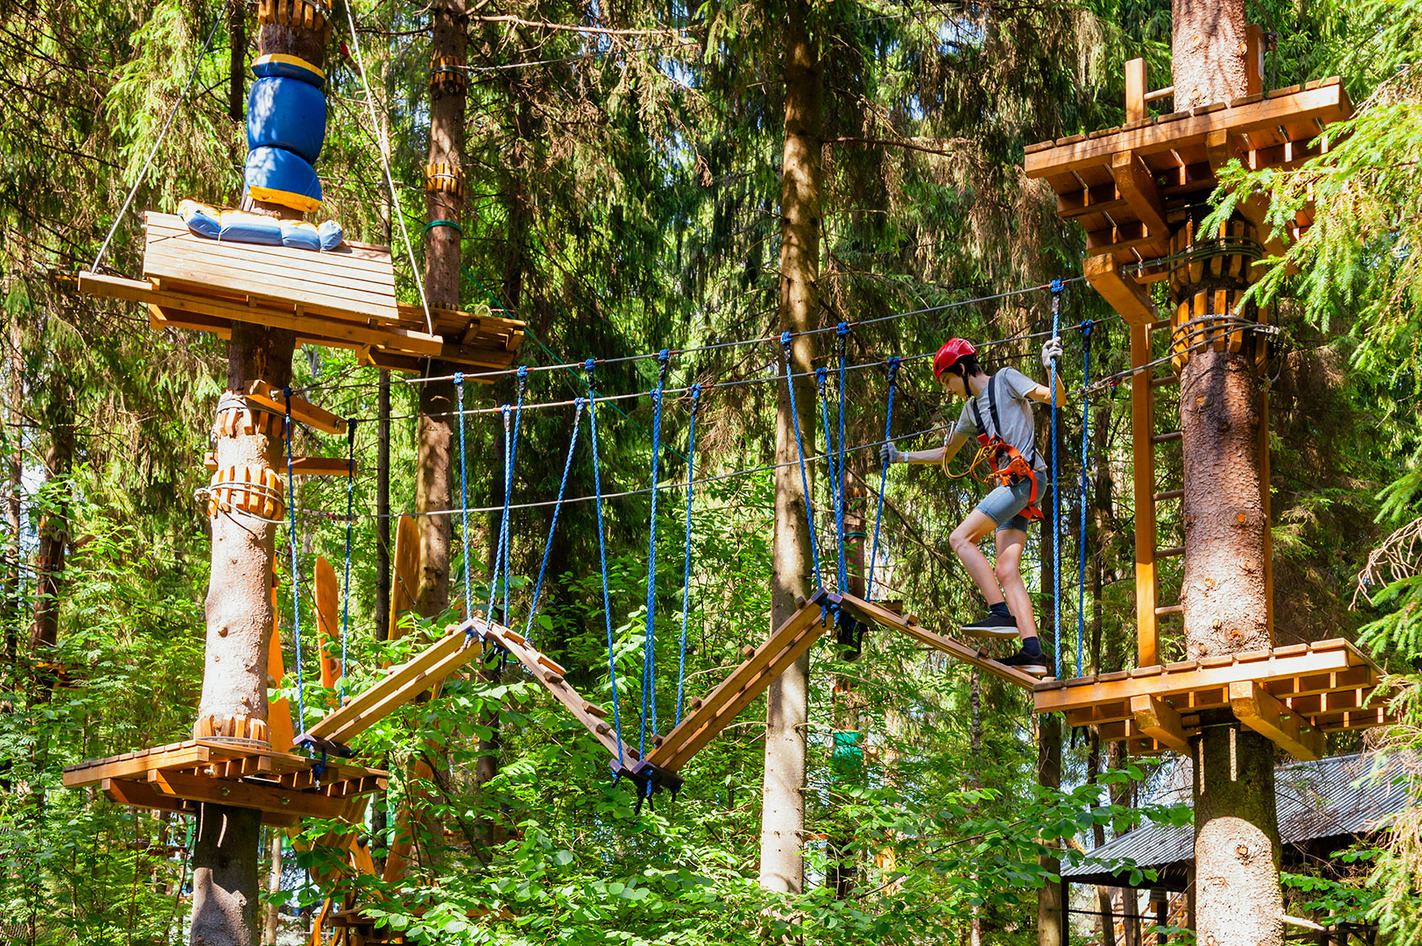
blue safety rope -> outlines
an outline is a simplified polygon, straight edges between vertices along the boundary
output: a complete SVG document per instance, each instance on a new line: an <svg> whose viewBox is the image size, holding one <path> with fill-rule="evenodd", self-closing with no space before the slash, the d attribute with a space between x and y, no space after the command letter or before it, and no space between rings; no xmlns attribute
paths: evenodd
<svg viewBox="0 0 1422 946"><path fill-rule="evenodd" d="M877 566L877 556L888 466L888 451L884 451L881 467L881 482L878 496L874 530L865 595L866 600L872 600L875 573ZM884 439L887 445L891 439L892 414L897 381L897 376L902 360L895 356L887 360L888 389Z"/></svg>
<svg viewBox="0 0 1422 946"><path fill-rule="evenodd" d="M649 532L644 643L644 659L642 685L642 709L639 737L639 755L645 758L645 743L647 724L649 713L654 736L657 730L655 679L655 610L656 540L658 481L663 399L663 391L669 367L669 350L663 349L658 353L659 369L657 385L651 395L653 406L652 433L652 465L650 499Z"/></svg>
<svg viewBox="0 0 1422 946"><path fill-rule="evenodd" d="M513 482L513 472L516 468L516 460L520 439L522 404L527 390L527 366L520 366L516 377L517 399L513 422L513 438L509 449L508 476L505 492L505 505L507 510L511 501L511 493ZM504 583L503 616L504 624L508 623L511 606L510 589L510 553L511 529L506 527L502 530L502 559Z"/></svg>
<svg viewBox="0 0 1422 946"><path fill-rule="evenodd" d="M353 518L353 491L355 479L354 447L357 419L352 418L347 420L348 456L347 507L346 518L343 593L343 607L341 633L341 670L339 691L341 703L345 702L345 668L347 664L348 652L347 648L350 598L351 599L350 576Z"/></svg>
<svg viewBox="0 0 1422 946"><path fill-rule="evenodd" d="M1060 620L1061 616L1060 597L1060 497L1057 485L1058 466L1057 395L1057 358L1052 358L1049 370L1049 384L1051 392L1051 456L1053 567L1054 586L1052 593L1054 616L1055 676L1060 680L1062 661L1060 642ZM1063 287L1062 279L1057 278L1051 282L1052 302L1052 339L1059 337L1060 300Z"/></svg>
<svg viewBox="0 0 1422 946"><path fill-rule="evenodd" d="M1077 678L1082 677L1085 627L1084 609L1087 551L1087 498L1088 490L1090 418L1089 406L1091 341L1094 320L1086 319L1081 324L1084 360L1083 387L1081 470L1080 481L1080 527L1078 543L1079 553L1078 622L1077 659Z"/></svg>
<svg viewBox="0 0 1422 946"><path fill-rule="evenodd" d="M701 387L700 383L690 386L691 405L688 438L688 459L684 564L683 583L684 590L681 623L680 648L676 706L676 724L680 723L681 719L686 649L692 555L692 515L694 482L695 424L700 407Z"/></svg>
<svg viewBox="0 0 1422 946"><path fill-rule="evenodd" d="M816 370L816 380L825 437L825 456L829 471L828 483L831 503L835 519L837 540L840 551L837 574L840 579L839 587L842 592L845 588L843 581L843 548L844 542L839 491L839 479L836 464L836 453L830 427L830 408L827 387L828 369L823 367Z"/></svg>
<svg viewBox="0 0 1422 946"><path fill-rule="evenodd" d="M808 485L805 459L797 410L795 405L793 369L791 348L792 342L792 332L784 331L781 337L786 366L786 379L790 410L794 427L798 459L809 531L809 536L817 588L823 587L816 537L812 499Z"/></svg>
<svg viewBox="0 0 1422 946"><path fill-rule="evenodd" d="M588 386L588 404L593 463L598 540L608 651L610 680L613 708L614 726L618 747L617 769L619 773L624 764L620 726L618 691L615 667L615 653L613 637L604 532L602 496L600 485L595 409L596 403L592 376L597 361L590 357L584 364Z"/></svg>
<svg viewBox="0 0 1422 946"><path fill-rule="evenodd" d="M838 370L838 484L836 490L836 523L838 542L838 586L841 593L847 591L847 575L844 519L846 502L845 497L846 462L845 457L846 393L846 377L847 344L850 328L847 322L842 321L837 325L836 342L839 357Z"/></svg>
<svg viewBox="0 0 1422 946"><path fill-rule="evenodd" d="M532 629L540 600L541 592L556 527L563 502L574 452L578 438L581 413L586 400L579 396L575 401L575 412L573 428L548 534L527 621L525 635L526 639L532 639Z"/></svg>
<svg viewBox="0 0 1422 946"><path fill-rule="evenodd" d="M297 678L298 732L305 732L304 695L304 685L301 642L299 580L296 535L295 497L292 452L292 421L291 402L293 395L292 388L283 388L283 397L285 409L285 438L287 469L287 504L290 517L289 538L294 626L294 645Z"/></svg>
<svg viewBox="0 0 1422 946"><path fill-rule="evenodd" d="M502 617L506 623L509 603L508 548L512 482L518 444L522 404L526 388L526 367L521 367L518 375L516 404L511 408L506 404L500 408L505 434L505 459L503 505L500 528L497 540L488 604L486 614L491 622L501 574L504 582L504 613Z"/></svg>
<svg viewBox="0 0 1422 946"><path fill-rule="evenodd" d="M462 537L464 561L463 574L465 613L466 620L472 617L472 595L470 583L470 553L468 523L467 481L465 447L464 376L462 372L454 372L453 379L457 394L459 441L459 465L461 481L461 499Z"/></svg>

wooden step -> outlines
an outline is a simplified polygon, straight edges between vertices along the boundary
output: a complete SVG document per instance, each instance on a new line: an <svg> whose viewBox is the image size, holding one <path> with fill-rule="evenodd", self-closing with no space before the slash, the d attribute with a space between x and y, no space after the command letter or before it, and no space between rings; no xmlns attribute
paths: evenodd
<svg viewBox="0 0 1422 946"><path fill-rule="evenodd" d="M1152 435L1149 441L1154 445L1182 440L1183 432L1178 430Z"/></svg>

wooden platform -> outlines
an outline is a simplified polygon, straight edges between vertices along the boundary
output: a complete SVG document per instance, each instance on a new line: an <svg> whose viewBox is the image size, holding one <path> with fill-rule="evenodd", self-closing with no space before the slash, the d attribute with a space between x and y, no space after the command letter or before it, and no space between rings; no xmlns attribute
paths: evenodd
<svg viewBox="0 0 1422 946"><path fill-rule="evenodd" d="M1048 680L1035 684L1034 702L1039 713L1064 712L1069 726L1095 725L1105 741L1124 741L1133 753L1148 754L1171 750L1189 752L1189 737L1198 731L1202 713L1228 710L1245 726L1268 737L1301 759L1321 758L1325 733L1384 725L1393 722L1378 691L1382 672L1367 656L1346 640L1336 639L1155 666L1064 681Z"/></svg>
<svg viewBox="0 0 1422 946"><path fill-rule="evenodd" d="M299 342L358 350L363 362L402 371L419 371L423 359L435 358L481 370L510 368L522 339L524 322L447 310L431 310L435 332L428 332L423 307L398 303L389 248L350 242L333 251L316 252L293 248L217 241L194 235L176 215L149 212L145 218L146 239L143 280L86 272L79 273L79 290L95 295L148 304L151 328L187 328L229 337L233 321L295 331Z"/></svg>
<svg viewBox="0 0 1422 946"><path fill-rule="evenodd" d="M318 775L310 758L290 753L211 740L195 739L69 766L62 773L65 787L99 786L113 801L134 807L188 813L204 802L260 810L265 824L290 827L306 816L327 819L349 817L361 795L386 787L386 772L330 759Z"/></svg>
<svg viewBox="0 0 1422 946"><path fill-rule="evenodd" d="M1169 277L1168 270L1144 268L1122 273L1121 267L1139 267L1169 255L1170 230L1185 221L1187 205L1205 200L1217 185L1217 171L1234 158L1249 168L1292 168L1327 149L1329 142L1320 135L1327 124L1350 117L1353 107L1337 77L1263 93L1255 90L1239 99L1148 118L1138 90L1135 107L1128 96L1127 112L1143 116L1122 126L1027 146L1024 168L1028 177L1045 179L1057 193L1059 217L1079 222L1087 232L1086 279L1134 326L1159 320L1145 287L1148 283ZM1237 208L1261 235L1266 251L1281 249L1266 236L1272 229L1265 219L1268 203L1257 195ZM1312 223L1311 210L1305 209L1291 222L1294 236Z"/></svg>

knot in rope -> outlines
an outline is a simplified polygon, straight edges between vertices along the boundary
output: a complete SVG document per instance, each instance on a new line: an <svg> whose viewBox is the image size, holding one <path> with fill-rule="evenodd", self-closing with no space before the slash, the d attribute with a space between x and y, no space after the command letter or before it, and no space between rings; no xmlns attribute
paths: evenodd
<svg viewBox="0 0 1422 946"><path fill-rule="evenodd" d="M781 345L788 351L791 345L793 336L792 332L787 330L782 332L780 339Z"/></svg>
<svg viewBox="0 0 1422 946"><path fill-rule="evenodd" d="M902 364L902 359L898 356L893 356L888 359L885 367L889 383L891 387L896 384L898 374Z"/></svg>
<svg viewBox="0 0 1422 946"><path fill-rule="evenodd" d="M1085 319L1081 324L1080 329L1084 341L1090 338L1091 336L1094 324L1094 320L1090 319Z"/></svg>
<svg viewBox="0 0 1422 946"><path fill-rule="evenodd" d="M692 402L691 412L692 411L693 418L700 409L701 404L702 384L696 383L691 386L690 395Z"/></svg>
<svg viewBox="0 0 1422 946"><path fill-rule="evenodd" d="M1053 294L1058 295L1062 293L1064 289L1064 281L1059 277L1052 279L1050 285L1050 289Z"/></svg>

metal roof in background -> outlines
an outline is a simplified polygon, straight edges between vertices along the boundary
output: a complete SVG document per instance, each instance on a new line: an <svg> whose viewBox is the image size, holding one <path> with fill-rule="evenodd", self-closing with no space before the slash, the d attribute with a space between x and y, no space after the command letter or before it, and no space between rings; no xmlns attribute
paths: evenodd
<svg viewBox="0 0 1422 946"><path fill-rule="evenodd" d="M1386 817L1404 809L1414 800L1405 775L1409 768L1399 757L1372 753L1356 753L1307 762L1297 762L1275 767L1276 797L1281 841L1285 846L1328 838L1370 833ZM1135 866L1169 873L1176 880L1183 876L1183 866L1193 860L1194 825L1172 826L1149 824L1106 843L1088 854L1095 862L1062 869L1061 876L1066 880L1089 883L1120 883L1118 874L1100 865L1099 860L1134 862ZM1173 886L1163 875L1161 886Z"/></svg>

